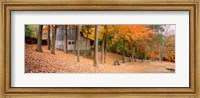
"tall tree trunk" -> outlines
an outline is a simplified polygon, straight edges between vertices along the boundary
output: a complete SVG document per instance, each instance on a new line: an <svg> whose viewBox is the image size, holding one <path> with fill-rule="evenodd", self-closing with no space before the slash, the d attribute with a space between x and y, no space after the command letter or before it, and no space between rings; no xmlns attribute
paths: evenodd
<svg viewBox="0 0 200 98"><path fill-rule="evenodd" d="M50 25L48 25L48 38L47 38L48 50L50 50L51 43L50 40Z"/></svg>
<svg viewBox="0 0 200 98"><path fill-rule="evenodd" d="M152 49L152 50L152 58L153 62L155 61L154 54L155 56L154 49Z"/></svg>
<svg viewBox="0 0 200 98"><path fill-rule="evenodd" d="M146 52L146 48L144 48L144 62L146 62L146 55L147 57Z"/></svg>
<svg viewBox="0 0 200 98"><path fill-rule="evenodd" d="M65 42L64 47L64 53L66 53L67 55L68 49L68 38L67 25L64 25L64 44Z"/></svg>
<svg viewBox="0 0 200 98"><path fill-rule="evenodd" d="M160 45L159 54L159 61L162 62L162 47Z"/></svg>
<svg viewBox="0 0 200 98"><path fill-rule="evenodd" d="M123 38L123 63L125 63L125 38Z"/></svg>
<svg viewBox="0 0 200 98"><path fill-rule="evenodd" d="M99 26L95 25L95 37L94 50L94 66L96 66L97 68L98 64L98 27Z"/></svg>
<svg viewBox="0 0 200 98"><path fill-rule="evenodd" d="M87 57L87 47L88 43L86 38L86 42L85 51L85 57ZM87 36L86 37L88 38L89 29L87 32Z"/></svg>
<svg viewBox="0 0 200 98"><path fill-rule="evenodd" d="M132 51L132 56L131 61L134 61L135 59L135 46L133 46Z"/></svg>
<svg viewBox="0 0 200 98"><path fill-rule="evenodd" d="M119 50L118 49L119 45L118 43L116 49L116 53L117 55ZM119 43L119 41L117 42Z"/></svg>
<svg viewBox="0 0 200 98"><path fill-rule="evenodd" d="M76 32L77 30L77 35L76 33L77 37L76 36L77 39L77 62L80 62L80 44L79 46L80 42L79 40L80 38L80 26L78 24L77 28Z"/></svg>
<svg viewBox="0 0 200 98"><path fill-rule="evenodd" d="M50 27L53 28L52 37L52 45L51 54L55 54L55 47L56 35L57 25L53 26Z"/></svg>
<svg viewBox="0 0 200 98"><path fill-rule="evenodd" d="M107 26L105 25L104 27L105 31L103 35L102 44L102 48L101 46L102 50L101 57L102 63L106 63L106 55L107 49L106 51L106 46L107 42L106 44L107 31Z"/></svg>
<svg viewBox="0 0 200 98"><path fill-rule="evenodd" d="M104 51L104 63L106 63L106 59L107 47L106 49L107 43L107 39L106 41L107 37L107 29L106 31L105 38Z"/></svg>
<svg viewBox="0 0 200 98"><path fill-rule="evenodd" d="M106 59L107 55L106 57L107 49L105 47L104 50L105 48L104 53L104 63L106 63Z"/></svg>
<svg viewBox="0 0 200 98"><path fill-rule="evenodd" d="M161 54L161 64L163 60L163 49L162 47Z"/></svg>
<svg viewBox="0 0 200 98"><path fill-rule="evenodd" d="M105 63L105 32L103 35L102 44L101 51L102 49L101 54L101 59L102 63Z"/></svg>
<svg viewBox="0 0 200 98"><path fill-rule="evenodd" d="M39 29L37 35L37 46L36 51L40 52L44 52L42 50L42 37L43 25L39 25Z"/></svg>
<svg viewBox="0 0 200 98"><path fill-rule="evenodd" d="M74 46L73 54L74 53L75 54L76 53L77 43L77 32L78 32L76 27L75 37Z"/></svg>

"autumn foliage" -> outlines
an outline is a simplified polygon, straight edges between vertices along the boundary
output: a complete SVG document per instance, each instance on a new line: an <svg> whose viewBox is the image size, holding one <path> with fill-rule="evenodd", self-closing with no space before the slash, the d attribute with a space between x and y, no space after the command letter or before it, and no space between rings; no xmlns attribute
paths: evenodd
<svg viewBox="0 0 200 98"><path fill-rule="evenodd" d="M160 26L139 25L107 25L107 32L106 32L108 36L107 37L108 42L107 49L118 54L123 54L124 51L125 53L125 55L129 57L129 56L133 56L134 53L134 58L147 59L153 60L151 59L157 60L162 58L162 60L170 61L174 62L175 60L175 42L174 33L172 32L165 32L163 31L164 29L162 25ZM101 41L103 33L105 33L105 27L104 29L102 25L100 31L100 37L99 35L100 41ZM161 32L168 33L170 33L171 36L162 34ZM156 29L154 28L152 27L156 27ZM170 48L171 50L168 49Z"/></svg>
<svg viewBox="0 0 200 98"><path fill-rule="evenodd" d="M121 25L25 25L25 60L26 72L48 72L52 73L57 72L172 72L165 68L169 67L175 71L174 67L175 57L175 25L126 25ZM115 67L121 64L125 64L125 66ZM158 68L155 71L154 67ZM114 66L108 66L110 65L116 65Z"/></svg>

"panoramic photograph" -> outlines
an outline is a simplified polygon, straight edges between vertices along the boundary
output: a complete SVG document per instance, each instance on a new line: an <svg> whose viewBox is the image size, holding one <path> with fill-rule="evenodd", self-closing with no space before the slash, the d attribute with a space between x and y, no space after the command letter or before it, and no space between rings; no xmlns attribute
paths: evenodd
<svg viewBox="0 0 200 98"><path fill-rule="evenodd" d="M175 41L176 25L172 24L140 24L142 25L134 24L112 24L108 25L82 24L60 24L62 25L54 24L26 24L24 29L25 31L25 73L175 73Z"/></svg>

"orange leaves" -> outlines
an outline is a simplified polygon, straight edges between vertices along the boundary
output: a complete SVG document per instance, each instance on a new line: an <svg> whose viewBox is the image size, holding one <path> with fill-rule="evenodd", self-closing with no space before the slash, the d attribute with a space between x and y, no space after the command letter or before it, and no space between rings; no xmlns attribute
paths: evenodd
<svg viewBox="0 0 200 98"><path fill-rule="evenodd" d="M124 39L128 42L130 43L134 43L134 42L139 40L140 41L148 40L152 40L149 36L149 35L153 35L156 33L151 29L147 27L149 26L145 25L102 25L100 28L100 32L99 36L101 40L102 36L102 34L106 32L106 33L111 35L118 39L118 40L123 39Z"/></svg>
<svg viewBox="0 0 200 98"><path fill-rule="evenodd" d="M129 30L129 26L127 25L118 25L117 27L120 34L125 35L128 31Z"/></svg>
<svg viewBox="0 0 200 98"><path fill-rule="evenodd" d="M118 25L117 27L119 32L123 37L124 35L124 37L127 41L131 43L132 42L139 40L145 40L148 36L149 32L151 34L155 34L152 30L150 31L148 27L145 25Z"/></svg>

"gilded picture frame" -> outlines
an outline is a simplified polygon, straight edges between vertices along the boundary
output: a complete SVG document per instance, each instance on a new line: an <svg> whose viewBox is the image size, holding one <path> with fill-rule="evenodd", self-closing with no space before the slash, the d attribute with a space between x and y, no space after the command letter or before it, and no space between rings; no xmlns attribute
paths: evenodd
<svg viewBox="0 0 200 98"><path fill-rule="evenodd" d="M180 96L184 96L188 98L192 96L193 97L198 98L200 92L199 91L199 66L198 59L199 49L197 43L199 43L199 30L198 26L199 22L199 1L197 0L185 2L180 2L176 1L172 2L166 2L162 1L158 2L153 2L146 3L148 2L123 1L121 0L113 2L105 1L106 2L96 1L91 2L87 1L77 1L49 2L47 0L44 2L8 2L10 1L1 2L2 7L2 16L1 21L2 19L1 34L1 75L2 84L1 91L2 95L6 96L13 95L41 95L45 94L48 96L56 94L57 95L68 96L72 94L75 95L79 95L83 94L87 95L92 94L97 94L97 96L102 94L106 94L115 95L115 94L128 95L132 94L133 96L137 96L145 94L146 95L163 95L161 96L173 95L176 97ZM17 88L11 87L11 51L10 53L11 47L11 40L10 36L11 28L11 11L35 11L33 10L42 11L67 11L65 10L74 11L91 11L96 11L107 11L111 10L118 11L190 11L189 17L190 17L189 21L190 35L190 64L189 68L190 72L189 77L190 75L189 87L176 87L170 88L160 87L152 87L148 88L144 87L140 88L135 87L133 88L111 88L107 87L99 88L74 88L70 87L64 88L55 88L49 87L45 88L39 87L41 88L27 87L25 88L21 87Z"/></svg>

